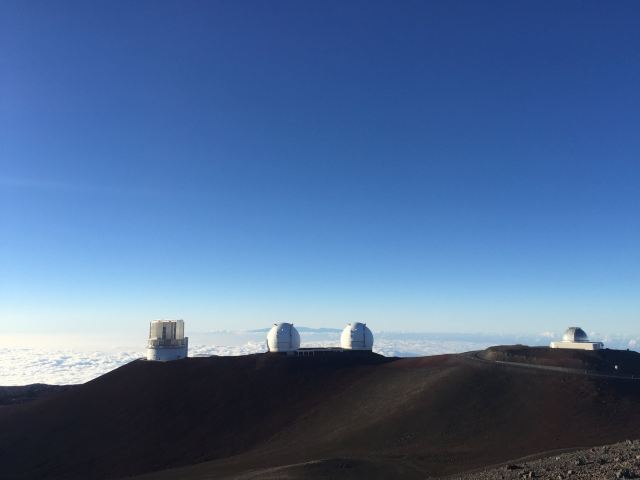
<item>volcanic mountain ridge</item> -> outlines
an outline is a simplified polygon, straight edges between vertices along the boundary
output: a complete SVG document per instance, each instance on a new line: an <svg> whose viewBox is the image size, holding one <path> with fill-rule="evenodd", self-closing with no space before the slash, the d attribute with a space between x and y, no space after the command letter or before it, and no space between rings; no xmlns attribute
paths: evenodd
<svg viewBox="0 0 640 480"><path fill-rule="evenodd" d="M386 358L375 354L308 357L291 357L275 354L196 358L164 363L137 360L83 385L32 402L0 408L0 464L6 479L104 479L137 476L153 479L266 478L423 478L454 474L549 451L595 446L636 437L640 422L640 383L631 376L640 374L640 353L619 351L575 352L512 346L465 354L412 358ZM566 368L567 372L530 367L550 366L549 357L555 367Z"/></svg>

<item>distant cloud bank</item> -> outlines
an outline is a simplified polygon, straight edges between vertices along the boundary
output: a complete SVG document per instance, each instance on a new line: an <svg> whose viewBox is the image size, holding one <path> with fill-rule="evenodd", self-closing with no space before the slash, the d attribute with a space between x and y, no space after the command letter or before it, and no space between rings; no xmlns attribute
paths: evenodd
<svg viewBox="0 0 640 480"><path fill-rule="evenodd" d="M84 383L145 355L144 339L140 348L128 348L114 349L110 347L90 349L74 348L19 347L0 348L0 386L42 383L62 385ZM383 355L404 357L433 355L483 349L491 345L506 344L547 345L551 339L556 339L560 336L547 332L534 336L471 334L437 334L376 332L374 351ZM211 332L213 333L191 334L189 356L206 356L210 355L229 356L252 354L266 351L263 332ZM303 347L325 347L338 345L339 335L338 331L316 331L307 328L303 337ZM635 349L640 343L640 336L613 336L590 333L590 337L603 340L608 348Z"/></svg>

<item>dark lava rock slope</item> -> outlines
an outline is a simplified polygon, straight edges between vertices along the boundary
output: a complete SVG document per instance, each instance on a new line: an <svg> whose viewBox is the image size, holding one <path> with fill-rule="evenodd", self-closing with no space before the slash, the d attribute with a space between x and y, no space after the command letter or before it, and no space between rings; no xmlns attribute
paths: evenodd
<svg viewBox="0 0 640 480"><path fill-rule="evenodd" d="M599 445L633 438L640 424L640 381L525 369L481 360L469 354L391 360L377 355L297 358L261 354L239 357L192 358L168 363L137 361L55 397L0 409L0 460L5 478L15 479L46 478L116 478L149 473L145 478L391 478L419 478L452 474L551 450Z"/></svg>

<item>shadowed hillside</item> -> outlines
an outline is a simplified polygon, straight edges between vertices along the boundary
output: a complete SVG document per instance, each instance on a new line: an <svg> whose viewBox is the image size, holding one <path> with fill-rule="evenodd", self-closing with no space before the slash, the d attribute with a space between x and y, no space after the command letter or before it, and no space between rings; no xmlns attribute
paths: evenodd
<svg viewBox="0 0 640 480"><path fill-rule="evenodd" d="M586 351L566 349L554 349L547 347L529 347L520 345L502 346L490 347L478 355L485 359L544 366L559 366L581 370L588 370L595 373L605 374L634 375L640 376L640 353L627 350L611 350L607 349L591 351Z"/></svg>
<svg viewBox="0 0 640 480"><path fill-rule="evenodd" d="M74 387L73 385L57 385L35 384L29 384L31 385L19 386L0 386L0 407L7 405L26 403L53 395L59 394Z"/></svg>
<svg viewBox="0 0 640 480"><path fill-rule="evenodd" d="M608 443L635 436L640 426L640 382L525 369L478 360L467 354L390 360L376 355L298 358L260 354L241 357L194 358L163 364L138 360L84 385L51 398L0 409L0 461L8 478L115 478L155 471L148 478L317 478L325 477L416 478L453 473L545 451Z"/></svg>

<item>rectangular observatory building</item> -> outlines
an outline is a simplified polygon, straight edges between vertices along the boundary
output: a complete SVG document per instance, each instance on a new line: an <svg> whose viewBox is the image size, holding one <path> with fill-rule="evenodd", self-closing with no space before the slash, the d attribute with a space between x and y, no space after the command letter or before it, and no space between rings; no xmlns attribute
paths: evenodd
<svg viewBox="0 0 640 480"><path fill-rule="evenodd" d="M184 320L157 320L151 322L148 342L147 347L147 360L158 361L169 361L181 359L187 357L188 349L188 338L184 336Z"/></svg>

